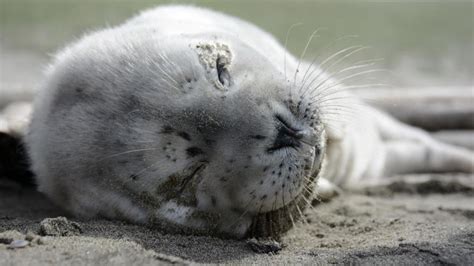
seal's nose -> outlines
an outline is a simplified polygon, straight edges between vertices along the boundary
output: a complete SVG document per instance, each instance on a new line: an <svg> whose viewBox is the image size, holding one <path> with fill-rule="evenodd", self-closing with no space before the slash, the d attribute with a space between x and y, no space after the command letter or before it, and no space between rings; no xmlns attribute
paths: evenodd
<svg viewBox="0 0 474 266"><path fill-rule="evenodd" d="M294 130L283 125L278 128L278 132L274 142L272 148L277 149L287 147L291 147L295 148L300 146L300 140L303 137L298 130Z"/></svg>
<svg viewBox="0 0 474 266"><path fill-rule="evenodd" d="M305 144L315 146L318 138L315 129L309 128L303 130L292 127L287 124L280 116L275 117L281 122L277 127L277 134L274 141L272 145L268 150L268 152L272 152L279 149L286 148L297 148L301 146L301 144Z"/></svg>

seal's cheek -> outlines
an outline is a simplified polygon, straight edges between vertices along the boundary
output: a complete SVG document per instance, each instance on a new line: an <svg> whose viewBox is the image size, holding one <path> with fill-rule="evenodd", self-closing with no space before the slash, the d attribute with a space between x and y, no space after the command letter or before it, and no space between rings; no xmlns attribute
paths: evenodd
<svg viewBox="0 0 474 266"><path fill-rule="evenodd" d="M196 206L199 210L212 212L219 213L223 210L229 209L233 207L232 196L230 192L234 190L228 182L224 182L218 178L221 175L217 175L214 173L212 173L213 169L206 169L202 174L202 180L197 187L195 191Z"/></svg>

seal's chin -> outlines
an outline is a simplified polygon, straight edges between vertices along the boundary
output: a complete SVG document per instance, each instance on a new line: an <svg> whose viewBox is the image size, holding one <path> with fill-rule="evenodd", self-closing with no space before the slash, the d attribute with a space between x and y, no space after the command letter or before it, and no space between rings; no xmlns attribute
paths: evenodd
<svg viewBox="0 0 474 266"><path fill-rule="evenodd" d="M278 209L267 212L260 213L253 217L251 225L247 233L247 237L280 239L281 235L291 229L300 219L304 219L303 214L304 210L310 205L314 194L313 193L320 169L314 174L307 178L306 177L305 188L302 192L286 205Z"/></svg>

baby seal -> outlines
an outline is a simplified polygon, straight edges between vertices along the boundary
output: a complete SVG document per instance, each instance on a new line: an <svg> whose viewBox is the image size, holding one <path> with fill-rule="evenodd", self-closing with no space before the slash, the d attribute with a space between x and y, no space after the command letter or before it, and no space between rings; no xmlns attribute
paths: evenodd
<svg viewBox="0 0 474 266"><path fill-rule="evenodd" d="M375 178L390 174L419 171L472 171L471 152L435 142L426 133L402 124L376 110L361 104L347 92L338 89L344 85L322 71L323 67L300 61L287 52L272 36L253 25L235 18L205 9L185 6L165 6L146 11L121 25L91 33L58 54L35 101L33 114L26 142L39 189L70 212L82 218L102 217L156 225L181 231L234 237L255 236L277 236L291 228L314 196L315 185L319 176L338 184L353 184L364 178ZM360 106L351 121L337 118L345 113L339 110L345 105ZM330 187L323 185L319 189L323 191Z"/></svg>

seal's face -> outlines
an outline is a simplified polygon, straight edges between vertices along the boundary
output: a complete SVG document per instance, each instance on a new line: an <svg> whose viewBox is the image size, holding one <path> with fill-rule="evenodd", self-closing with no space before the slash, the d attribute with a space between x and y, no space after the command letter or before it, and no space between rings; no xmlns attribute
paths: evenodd
<svg viewBox="0 0 474 266"><path fill-rule="evenodd" d="M167 195L166 200L175 201L195 207L204 212L225 215L229 213L254 217L260 214L275 211L287 206L312 188L312 182L320 170L325 141L324 130L310 101L304 100L290 82L286 82L274 65L245 45L239 44L239 50L227 44L199 41L182 49L191 49L192 53L188 51L167 55L167 61L182 60L181 56L186 55L189 64L179 64L180 72L169 72L168 76L172 80L176 80L184 93L179 93L179 98L174 98L172 107L165 113L173 113L161 122L158 159L164 165L173 164L178 170L163 176L158 191ZM170 182L173 178L179 186L179 193L169 193Z"/></svg>

